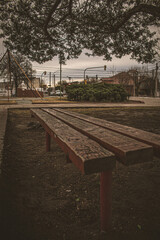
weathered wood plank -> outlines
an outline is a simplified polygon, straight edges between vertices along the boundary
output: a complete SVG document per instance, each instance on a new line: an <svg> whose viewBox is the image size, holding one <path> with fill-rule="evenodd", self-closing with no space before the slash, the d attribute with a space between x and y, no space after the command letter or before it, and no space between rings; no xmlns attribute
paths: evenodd
<svg viewBox="0 0 160 240"><path fill-rule="evenodd" d="M153 151L152 147L143 143L123 135L101 127L97 126L96 125L74 117L70 115L66 114L62 112L56 111L52 109L43 109L43 111L47 112L53 116L68 124L70 126L96 141L104 147L110 151L112 151L117 157L117 159L126 165L129 165L146 161L151 161L153 156Z"/></svg>
<svg viewBox="0 0 160 240"><path fill-rule="evenodd" d="M153 148L154 154L158 157L160 157L160 135L149 132L139 129L116 123L108 121L102 119L96 118L82 114L76 113L71 112L59 109L55 109L58 111L63 112L68 115L76 117L76 118L84 120L90 123L92 123L103 128L108 129L126 136L130 137L134 139L142 142L152 146Z"/></svg>
<svg viewBox="0 0 160 240"><path fill-rule="evenodd" d="M32 109L31 114L37 119L38 119L41 124L44 128L50 135L59 145L72 162L80 169L82 173L88 174L97 172L101 172L105 170L111 170L115 167L116 158L113 153L108 151L102 147L97 143L74 129L73 129L66 124L56 118L45 112L39 109Z"/></svg>

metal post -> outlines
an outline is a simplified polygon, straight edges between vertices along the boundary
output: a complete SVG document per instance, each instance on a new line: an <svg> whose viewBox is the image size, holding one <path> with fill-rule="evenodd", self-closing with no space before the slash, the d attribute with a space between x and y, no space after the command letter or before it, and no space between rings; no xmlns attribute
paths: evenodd
<svg viewBox="0 0 160 240"><path fill-rule="evenodd" d="M55 91L55 73L54 75L54 93Z"/></svg>
<svg viewBox="0 0 160 240"><path fill-rule="evenodd" d="M50 136L46 130L46 152L49 152L50 150Z"/></svg>
<svg viewBox="0 0 160 240"><path fill-rule="evenodd" d="M100 209L101 227L101 231L103 231L105 232L111 228L111 224L112 210L112 171L104 171L106 172L102 172L100 178Z"/></svg>
<svg viewBox="0 0 160 240"><path fill-rule="evenodd" d="M41 75L40 79L41 77L41 93L42 91L42 78L43 74L46 75L47 73L45 70Z"/></svg>
<svg viewBox="0 0 160 240"><path fill-rule="evenodd" d="M60 101L61 99L61 87L62 73L62 66L61 55L60 58Z"/></svg>

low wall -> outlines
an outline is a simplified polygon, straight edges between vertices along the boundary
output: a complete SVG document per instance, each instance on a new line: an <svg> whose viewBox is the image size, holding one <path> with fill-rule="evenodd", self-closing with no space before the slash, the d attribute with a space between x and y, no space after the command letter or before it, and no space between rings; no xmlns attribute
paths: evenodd
<svg viewBox="0 0 160 240"><path fill-rule="evenodd" d="M17 97L41 97L38 95L40 94L42 98L43 96L43 92L39 91L38 90L39 94L36 92L38 91L28 89L24 89L18 88L17 91Z"/></svg>

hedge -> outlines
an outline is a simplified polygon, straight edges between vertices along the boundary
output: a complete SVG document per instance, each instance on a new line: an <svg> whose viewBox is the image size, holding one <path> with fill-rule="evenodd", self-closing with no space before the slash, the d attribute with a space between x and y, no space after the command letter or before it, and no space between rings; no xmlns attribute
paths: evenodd
<svg viewBox="0 0 160 240"><path fill-rule="evenodd" d="M81 101L92 101L97 102L101 101L113 102L122 102L126 100L127 100L128 94L122 85L116 84L118 85L112 84L99 83L89 84L85 85L84 83L79 83L81 84L75 84L69 85L66 87L66 91L68 98L68 100Z"/></svg>

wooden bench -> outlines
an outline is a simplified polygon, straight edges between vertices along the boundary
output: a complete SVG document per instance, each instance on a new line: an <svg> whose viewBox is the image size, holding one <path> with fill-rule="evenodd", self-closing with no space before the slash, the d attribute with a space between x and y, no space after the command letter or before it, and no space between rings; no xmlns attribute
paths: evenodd
<svg viewBox="0 0 160 240"><path fill-rule="evenodd" d="M112 171L115 166L116 160L126 165L134 164L152 160L153 156L153 149L156 156L160 156L160 136L155 134L149 133L144 131L99 119L55 108L56 109L32 109L31 114L39 121L46 131L46 150L50 151L50 138L53 138L59 145L65 153L68 159L75 164L78 169L84 174L88 174L100 172L101 173L100 184L100 204L101 226L101 231L107 231L111 225L111 213Z"/></svg>

